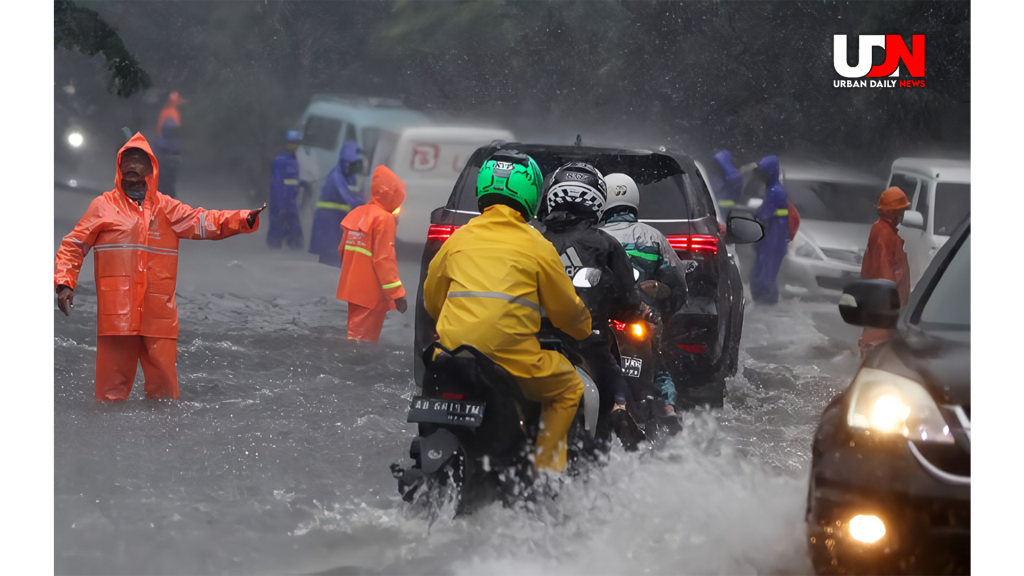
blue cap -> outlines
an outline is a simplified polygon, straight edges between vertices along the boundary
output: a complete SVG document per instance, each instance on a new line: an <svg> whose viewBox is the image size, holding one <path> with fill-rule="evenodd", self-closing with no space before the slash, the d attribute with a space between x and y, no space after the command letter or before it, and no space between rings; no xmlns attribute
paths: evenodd
<svg viewBox="0 0 1024 576"><path fill-rule="evenodd" d="M292 143L292 142L297 143L301 143L302 139L302 132L295 130L288 130L286 136L287 142Z"/></svg>

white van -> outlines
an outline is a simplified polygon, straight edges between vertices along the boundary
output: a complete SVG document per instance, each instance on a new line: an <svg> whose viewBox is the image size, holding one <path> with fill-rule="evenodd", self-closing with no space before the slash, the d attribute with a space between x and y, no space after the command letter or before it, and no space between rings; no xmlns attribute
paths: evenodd
<svg viewBox="0 0 1024 576"><path fill-rule="evenodd" d="M514 141L513 133L503 129L446 125L424 113L406 108L398 100L325 94L313 96L301 118L303 141L297 153L301 178L310 183L312 198L304 201L303 220L311 220L324 180L337 163L343 141L354 140L361 147L364 160L363 173L358 176L355 188L364 192L369 198L369 177L376 166L385 165L406 182L407 197L398 219L397 238L402 242L425 243L431 210L445 204L466 161L475 150L495 140Z"/></svg>
<svg viewBox="0 0 1024 576"><path fill-rule="evenodd" d="M312 201L307 198L305 203L307 215L312 215L325 178L337 163L343 142L347 140L354 140L361 148L365 157L363 174L358 176L357 189L361 189L365 177L370 174L371 164L382 130L399 131L407 127L430 124L431 120L426 114L404 107L401 102L392 99L323 94L313 96L300 120L300 126L303 133L303 141L296 154L300 168L300 177L310 183Z"/></svg>
<svg viewBox="0 0 1024 576"><path fill-rule="evenodd" d="M923 274L932 258L957 226L971 211L970 161L933 158L899 158L893 162L888 187L900 187L912 202L898 231L904 240L911 272L911 286L912 290Z"/></svg>
<svg viewBox="0 0 1024 576"><path fill-rule="evenodd" d="M431 211L445 205L466 162L477 149L496 140L515 141L513 133L505 129L459 126L446 126L435 125L410 128L395 132L383 130L371 164L387 166L406 183L407 196L398 218L396 237L399 241L422 244L426 241Z"/></svg>

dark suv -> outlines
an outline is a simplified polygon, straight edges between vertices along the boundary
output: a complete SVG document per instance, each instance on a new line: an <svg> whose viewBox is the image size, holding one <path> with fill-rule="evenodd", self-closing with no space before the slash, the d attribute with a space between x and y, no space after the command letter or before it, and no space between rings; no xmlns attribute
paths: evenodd
<svg viewBox="0 0 1024 576"><path fill-rule="evenodd" d="M969 215L937 254L901 311L895 283L885 280L858 280L846 286L840 304L841 315L848 323L877 328L893 328L888 341L869 350L850 387L834 399L824 411L814 438L806 516L810 553L817 573L907 573L946 574L970 572L971 423L970 372L971 333L970 308L970 219Z"/></svg>
<svg viewBox="0 0 1024 576"><path fill-rule="evenodd" d="M455 229L479 214L475 190L477 175L484 160L500 149L513 149L531 156L546 175L569 161L586 161L605 174L620 172L630 175L638 184L641 196L640 219L660 230L688 265L688 301L672 318L666 319L662 341L670 372L680 394L680 406L686 406L688 402L721 406L724 396L724 379L736 372L743 315L743 292L737 268L727 253L711 196L692 159L684 153L575 146L561 146L497 142L476 150L461 173L446 206L433 211L420 271L420 294L417 299L414 352L416 381L421 384L424 368L419 354L434 338L435 324L423 307L422 288L429 264L441 245Z"/></svg>

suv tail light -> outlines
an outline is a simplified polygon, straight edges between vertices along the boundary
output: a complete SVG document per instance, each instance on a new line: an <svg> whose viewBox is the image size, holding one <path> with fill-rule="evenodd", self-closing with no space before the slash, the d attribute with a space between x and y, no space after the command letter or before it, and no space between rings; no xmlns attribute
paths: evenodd
<svg viewBox="0 0 1024 576"><path fill-rule="evenodd" d="M709 235L667 235L666 238L673 249L679 251L687 251L713 257L717 255L719 238Z"/></svg>
<svg viewBox="0 0 1024 576"><path fill-rule="evenodd" d="M431 224L428 229L427 238L428 241L438 241L443 242L447 240L459 226L449 225L443 225Z"/></svg>

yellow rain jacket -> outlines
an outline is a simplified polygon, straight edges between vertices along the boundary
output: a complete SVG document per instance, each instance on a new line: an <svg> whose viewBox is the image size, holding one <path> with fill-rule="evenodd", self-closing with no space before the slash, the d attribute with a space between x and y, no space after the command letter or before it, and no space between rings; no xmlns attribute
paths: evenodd
<svg viewBox="0 0 1024 576"><path fill-rule="evenodd" d="M475 347L515 376L523 378L540 378L574 370L568 360L556 352L541 349L537 338L543 309L554 326L579 340L591 335L591 317L586 307L577 295L554 246L535 229L528 225L517 211L503 204L485 208L482 214L454 232L431 261L423 289L425 309L436 321L441 344L451 350L465 343Z"/></svg>

